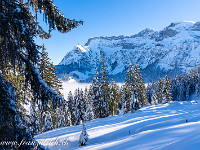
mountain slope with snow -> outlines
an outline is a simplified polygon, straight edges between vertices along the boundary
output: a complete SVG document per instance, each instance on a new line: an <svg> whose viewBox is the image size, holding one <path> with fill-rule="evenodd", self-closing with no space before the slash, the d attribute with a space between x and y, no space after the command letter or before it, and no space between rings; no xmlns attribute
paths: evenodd
<svg viewBox="0 0 200 150"><path fill-rule="evenodd" d="M146 29L133 36L123 36L101 37L97 37L89 39L85 46L78 44L73 50L66 54L66 55L57 67L57 71L62 75L62 73L67 73L72 76L77 80L84 81L91 81L96 67L98 68L101 58L100 52L103 51L106 53L106 62L110 76L110 77L114 77L114 80L119 82L124 81L124 75L130 63L134 64L138 63L141 68L142 68L143 74L145 80L150 82L158 79L160 75L162 77L167 73L171 77L182 72L184 72L199 65L200 65L200 22L175 22L160 31L154 31L150 29Z"/></svg>
<svg viewBox="0 0 200 150"><path fill-rule="evenodd" d="M173 102L166 104L160 104L156 106L147 106L139 110L135 113L130 113L123 115L111 116L106 118L98 119L85 123L89 137L89 141L88 141L86 146L80 147L78 145L78 140L82 129L81 125L62 128L56 129L39 135L35 137L39 143L48 144L53 144L51 145L45 145L52 150L56 150L61 149L61 150L70 149L86 149L84 150L106 149L110 150L111 149L119 150L123 149L148 150L152 149L167 150L175 149L178 150L186 150L190 149L194 150L198 150L200 146L200 101L185 101L183 102Z"/></svg>

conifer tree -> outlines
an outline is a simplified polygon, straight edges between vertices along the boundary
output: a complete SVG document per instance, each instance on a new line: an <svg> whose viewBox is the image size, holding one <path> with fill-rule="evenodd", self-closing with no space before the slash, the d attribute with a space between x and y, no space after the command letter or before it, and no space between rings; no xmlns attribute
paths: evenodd
<svg viewBox="0 0 200 150"><path fill-rule="evenodd" d="M79 89L78 87L77 94L77 96L75 92L76 107L76 114L75 112L76 116L76 125L79 125L81 121L82 122L85 122L85 113L84 111L86 107L85 106L86 102L85 104L82 88L80 91Z"/></svg>
<svg viewBox="0 0 200 150"><path fill-rule="evenodd" d="M158 103L158 97L154 89L153 92L151 99L151 104L153 105L157 105Z"/></svg>
<svg viewBox="0 0 200 150"><path fill-rule="evenodd" d="M71 116L71 121L72 125L75 125L76 121L76 113L75 115L76 107L76 103L75 96L73 97L71 90L68 95L68 109L69 113Z"/></svg>
<svg viewBox="0 0 200 150"><path fill-rule="evenodd" d="M134 70L134 76L135 90L133 90L135 95L135 97L138 101L141 107L145 106L147 103L147 94L144 82L141 71L138 65L136 63Z"/></svg>
<svg viewBox="0 0 200 150"><path fill-rule="evenodd" d="M200 98L200 65L197 69L197 81L195 89L196 97L199 98Z"/></svg>
<svg viewBox="0 0 200 150"><path fill-rule="evenodd" d="M61 95L61 90L63 89L62 87L62 83L58 76L58 73L56 72L56 68L53 64L52 62L51 64L49 57L48 59L48 54L45 48L43 43L42 49L41 56L41 57L39 61L39 67L38 65L39 72L42 78L47 84L47 85L60 95Z"/></svg>
<svg viewBox="0 0 200 150"><path fill-rule="evenodd" d="M163 98L162 103L166 103L172 101L172 89L170 81L167 75L168 74L166 74L163 85L164 85L163 90Z"/></svg>
<svg viewBox="0 0 200 150"><path fill-rule="evenodd" d="M103 118L108 116L109 114L109 105L110 101L109 96L109 79L108 74L107 65L105 65L105 53L103 50L101 56L102 56L101 65L100 76L101 74L100 85L100 101L101 105L100 118Z"/></svg>
<svg viewBox="0 0 200 150"><path fill-rule="evenodd" d="M179 101L183 101L185 99L184 90L185 92L184 83L184 75L182 74L181 73L178 77L178 86L177 84L178 88L177 86L178 90L178 94L177 92L178 100Z"/></svg>
<svg viewBox="0 0 200 150"><path fill-rule="evenodd" d="M161 78L159 78L158 85L158 103L162 103L163 99L163 82Z"/></svg>
<svg viewBox="0 0 200 150"><path fill-rule="evenodd" d="M127 73L126 72L125 85L123 91L124 92L123 95L124 93L123 97L126 104L125 103L126 108L127 112L128 110L129 112L130 108L131 99L133 91L135 92L135 83L134 74L134 70L132 64L130 63Z"/></svg>
<svg viewBox="0 0 200 150"><path fill-rule="evenodd" d="M96 73L93 80L92 86L90 88L91 93L90 91L90 93L92 101L93 108L94 114L94 118L97 119L95 118L100 118L101 114L101 106L100 91L100 84L99 71L98 73L97 68L95 71Z"/></svg>
<svg viewBox="0 0 200 150"><path fill-rule="evenodd" d="M84 96L85 94L86 104L86 109L85 113L86 119L85 117L86 121L89 121L94 119L94 114L92 104L92 98L91 94L92 92L92 88L89 88L89 93L87 90L87 86L85 89L85 93Z"/></svg>
<svg viewBox="0 0 200 150"><path fill-rule="evenodd" d="M83 129L80 135L79 140L79 146L83 146L87 144L86 143L88 140L88 135L86 129L85 124L83 124Z"/></svg>
<svg viewBox="0 0 200 150"><path fill-rule="evenodd" d="M0 109L0 141L15 141L18 143L19 143L23 140L28 141L34 141L30 132L26 132L29 130L27 125L25 124L24 124L19 112L15 103L15 89L13 85L5 80L0 73ZM0 145L0 149L17 149L16 145ZM33 149L34 147L34 145L21 145L21 146L17 148L24 149ZM39 145L38 149L42 149Z"/></svg>
<svg viewBox="0 0 200 150"><path fill-rule="evenodd" d="M53 129L52 121L51 114L49 112L45 112L45 116L44 123L43 132L49 131L49 130Z"/></svg>
<svg viewBox="0 0 200 150"><path fill-rule="evenodd" d="M33 135L36 135L40 133L40 126L39 115L38 117L39 113L38 111L39 111L37 106L35 102L31 102L30 105L30 130L31 130Z"/></svg>
<svg viewBox="0 0 200 150"><path fill-rule="evenodd" d="M137 100L133 91L131 98L130 109L130 110L132 113L137 111L137 110L141 108L141 106L138 100L138 98Z"/></svg>
<svg viewBox="0 0 200 150"><path fill-rule="evenodd" d="M71 114L69 110L69 107L68 107L65 118L66 122L66 126L72 126L72 119Z"/></svg>
<svg viewBox="0 0 200 150"><path fill-rule="evenodd" d="M0 5L0 9L1 19L0 26L1 30L0 35L0 76L5 68L7 67L8 62L10 62L13 69L15 69L17 65L25 67L24 75L26 84L30 83L30 87L33 93L33 97L35 102L41 101L44 109L50 99L56 100L63 99L56 92L49 88L47 84L44 83L40 75L36 69L36 65L38 61L39 55L39 46L36 45L34 39L38 36L44 38L48 38L51 36L44 31L38 23L36 17L32 13L32 8L36 13L39 12L43 14L45 20L49 25L49 31L57 28L58 31L65 33L83 23L77 21L68 19L63 16L51 0L39 1L41 0L30 0L26 1L22 0L1 0ZM11 134L0 134L4 136L5 140L17 141L20 143L19 139L24 137L29 134L27 131L17 127L18 123L21 119L19 115L17 115L18 111L6 111L8 112L0 115L0 120L4 119L6 114L7 119L1 122L2 127L8 123L13 127L15 127L15 129L8 127L6 131ZM4 97L1 98L3 104L4 102L9 105L5 107L9 109L12 105L12 103ZM33 147L29 146L25 146L20 149L33 149ZM9 90L4 90L2 95L4 94L8 94ZM33 140L30 136L29 140L27 137L25 140L29 141ZM3 81L1 80L0 84L3 84ZM16 72L19 72L23 69L21 69ZM13 132L14 130L19 131L17 132ZM16 119L13 121L14 117ZM11 113L8 115L7 113ZM7 117L10 115L11 117ZM9 135L12 134L12 136Z"/></svg>
<svg viewBox="0 0 200 150"><path fill-rule="evenodd" d="M111 115L115 115L117 114L117 110L120 97L119 94L119 88L115 82L114 83L113 77L110 85L110 99L109 110L109 114Z"/></svg>
<svg viewBox="0 0 200 150"><path fill-rule="evenodd" d="M127 104L129 102L127 100L129 96L129 94L127 94L127 90L126 85L123 85L121 88L121 99L120 103L121 107L120 110L120 114L123 114L127 113L130 107L131 106ZM126 106L128 105L129 107Z"/></svg>

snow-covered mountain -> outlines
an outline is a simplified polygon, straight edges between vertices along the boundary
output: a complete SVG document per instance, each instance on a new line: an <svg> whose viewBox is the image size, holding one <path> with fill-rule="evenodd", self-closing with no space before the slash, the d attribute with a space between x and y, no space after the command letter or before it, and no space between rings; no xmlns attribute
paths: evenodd
<svg viewBox="0 0 200 150"><path fill-rule="evenodd" d="M184 72L199 65L200 65L200 22L175 22L160 31L154 31L150 29L146 29L142 31L135 35L129 36L96 37L89 39L87 43L83 46L79 44L75 47L72 51L68 52L61 62L57 66L57 70L62 77L62 73L67 73L71 76L77 80L84 81L92 81L94 73L95 67L98 67L101 59L100 51L104 51L106 54L106 62L110 76L114 78L114 80L119 82L124 80L124 75L130 63L134 64L138 63L143 72L143 76L145 80L150 82L159 78L159 76L163 77L167 73L171 77L182 72Z"/></svg>
<svg viewBox="0 0 200 150"><path fill-rule="evenodd" d="M200 101L187 101L173 102L165 104L161 104L154 106L146 106L139 110L135 113L130 113L123 115L110 116L106 118L97 119L85 123L89 139L85 146L79 147L78 142L82 129L82 125L74 126L70 126L62 128L55 129L36 136L35 135L35 139L41 144L45 146L51 150L70 150L74 149L87 150L153 150L199 150L200 146Z"/></svg>

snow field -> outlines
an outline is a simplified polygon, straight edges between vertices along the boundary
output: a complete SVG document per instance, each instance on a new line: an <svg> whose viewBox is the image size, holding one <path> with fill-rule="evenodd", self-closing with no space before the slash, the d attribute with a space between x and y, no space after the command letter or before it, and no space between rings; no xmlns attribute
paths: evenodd
<svg viewBox="0 0 200 150"><path fill-rule="evenodd" d="M47 132L36 136L35 138L39 143L46 142L46 147L53 150L80 149L92 150L99 149L121 149L129 149L144 150L157 149L170 150L174 149L179 150L189 150L187 149L196 150L200 150L200 101L184 101L182 102L173 102L166 104L160 104L156 106L147 106L139 110L135 113L130 113L123 115L110 116L106 118L97 119L85 123L89 137L89 140L86 144L86 146L79 147L78 144L79 137L82 130L82 125L66 127L53 130ZM48 145L48 143L53 143L54 141L56 145Z"/></svg>

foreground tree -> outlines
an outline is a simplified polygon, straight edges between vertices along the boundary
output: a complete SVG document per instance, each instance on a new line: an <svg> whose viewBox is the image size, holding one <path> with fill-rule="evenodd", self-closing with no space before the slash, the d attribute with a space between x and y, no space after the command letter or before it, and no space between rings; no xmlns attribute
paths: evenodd
<svg viewBox="0 0 200 150"><path fill-rule="evenodd" d="M30 11L30 8L33 8L36 13L39 12L44 14L44 19L49 25L49 31L56 29L61 32L65 33L76 27L82 23L82 21L69 20L62 15L57 8L53 3L52 0L25 0L1 0L0 5L0 12L1 16L0 27L0 74L1 78L0 83L4 85L0 86L1 90L1 97L0 101L3 108L12 108L9 110L1 110L0 121L1 119L0 131L3 136L3 140L18 141L24 137L28 137L29 141L31 141L33 137L28 136L29 134L28 130L23 129L23 121L19 127L20 118L19 113L17 109L12 102L10 96L10 88L4 89L5 85L1 74L3 74L5 67L6 69L9 63L14 70L18 64L19 68L19 72L22 71L24 75L26 84L30 84L30 87L33 93L33 101L39 103L41 100L42 109L46 109L46 104L47 106L49 100L53 99L53 104L59 103L59 102L64 100L43 81L40 75L35 67L39 59L39 46L35 44L34 38L37 36L44 38L49 38L51 35L44 31L39 25L37 21ZM32 146L25 146L27 147L22 147L22 149L32 149ZM22 67L23 65L25 69L23 72ZM13 126L11 127L5 127L7 126ZM8 129L5 132L4 129Z"/></svg>
<svg viewBox="0 0 200 150"><path fill-rule="evenodd" d="M88 140L88 136L85 125L83 123L83 129L79 138L79 146L83 146L87 144L86 143Z"/></svg>

